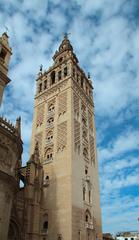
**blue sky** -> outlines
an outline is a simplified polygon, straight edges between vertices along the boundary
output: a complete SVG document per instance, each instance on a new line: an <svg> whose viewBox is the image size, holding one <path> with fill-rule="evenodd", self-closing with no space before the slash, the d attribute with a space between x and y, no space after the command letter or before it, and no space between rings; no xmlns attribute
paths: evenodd
<svg viewBox="0 0 139 240"><path fill-rule="evenodd" d="M112 232L131 230L138 230L139 226L137 220L139 216L139 111L139 8L139 0L48 0L36 0L32 1L18 0L0 0L0 34L5 31L5 26L9 28L10 44L13 49L13 53L10 65L9 75L12 80L5 93L4 102L1 109L1 113L6 115L13 123L19 115L22 117L22 136L24 143L24 149L23 162L28 159L28 148L30 140L33 110L33 100L35 92L35 80L41 63L46 70L52 63L52 56L60 43L62 39L62 33L67 32L71 33L69 37L79 60L81 67L83 67L86 73L90 71L94 87L95 117L96 119L97 139L98 155L100 174L101 202L102 209L103 229L104 232Z"/></svg>

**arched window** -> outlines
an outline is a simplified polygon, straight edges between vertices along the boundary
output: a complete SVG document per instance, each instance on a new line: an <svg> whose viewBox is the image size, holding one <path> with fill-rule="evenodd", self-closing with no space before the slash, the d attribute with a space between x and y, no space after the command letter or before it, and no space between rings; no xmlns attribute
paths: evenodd
<svg viewBox="0 0 139 240"><path fill-rule="evenodd" d="M47 231L48 229L48 221L45 221L43 224L43 230Z"/></svg>
<svg viewBox="0 0 139 240"><path fill-rule="evenodd" d="M39 88L38 92L40 93L42 90L42 83L39 84Z"/></svg>
<svg viewBox="0 0 139 240"><path fill-rule="evenodd" d="M55 108L54 105L55 104L50 104L48 108L48 112L53 112Z"/></svg>
<svg viewBox="0 0 139 240"><path fill-rule="evenodd" d="M47 139L46 137L47 141L47 142L51 142L53 139L53 131L49 131L47 135Z"/></svg>
<svg viewBox="0 0 139 240"><path fill-rule="evenodd" d="M91 218L92 220L91 215L91 214L89 210L87 209L85 213L85 222L91 222Z"/></svg>
<svg viewBox="0 0 139 240"><path fill-rule="evenodd" d="M54 122L54 118L52 117L47 120L48 125L52 124Z"/></svg>
<svg viewBox="0 0 139 240"><path fill-rule="evenodd" d="M43 221L42 225L43 223L42 227L42 231L46 233L48 232L48 214L45 214L43 217Z"/></svg>
<svg viewBox="0 0 139 240"><path fill-rule="evenodd" d="M48 161L52 160L53 156L52 148L48 148L45 153L46 160Z"/></svg>
<svg viewBox="0 0 139 240"><path fill-rule="evenodd" d="M58 73L58 80L61 80L62 76L62 74L60 70Z"/></svg>
<svg viewBox="0 0 139 240"><path fill-rule="evenodd" d="M55 71L52 71L52 72L50 76L51 80L51 84L52 86L55 82Z"/></svg>
<svg viewBox="0 0 139 240"><path fill-rule="evenodd" d="M67 75L67 67L65 67L64 70L64 77L68 76Z"/></svg>
<svg viewBox="0 0 139 240"><path fill-rule="evenodd" d="M44 90L47 89L47 80L45 80L44 83Z"/></svg>

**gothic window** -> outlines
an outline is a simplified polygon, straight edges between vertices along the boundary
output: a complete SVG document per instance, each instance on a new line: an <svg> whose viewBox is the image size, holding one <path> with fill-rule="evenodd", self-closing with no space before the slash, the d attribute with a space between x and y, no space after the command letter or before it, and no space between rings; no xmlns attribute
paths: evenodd
<svg viewBox="0 0 139 240"><path fill-rule="evenodd" d="M68 76L67 75L67 67L65 67L64 70L64 77Z"/></svg>
<svg viewBox="0 0 139 240"><path fill-rule="evenodd" d="M58 80L61 80L61 77L62 75L60 70L58 73Z"/></svg>
<svg viewBox="0 0 139 240"><path fill-rule="evenodd" d="M51 80L51 84L52 86L55 82L55 71L52 71L51 76L50 74Z"/></svg>
<svg viewBox="0 0 139 240"><path fill-rule="evenodd" d="M44 83L44 90L47 89L47 80L45 80Z"/></svg>

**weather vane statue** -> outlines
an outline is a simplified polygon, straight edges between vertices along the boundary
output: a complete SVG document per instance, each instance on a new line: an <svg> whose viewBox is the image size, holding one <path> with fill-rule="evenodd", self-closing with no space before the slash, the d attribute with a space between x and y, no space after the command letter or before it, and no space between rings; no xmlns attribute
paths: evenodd
<svg viewBox="0 0 139 240"><path fill-rule="evenodd" d="M5 26L6 34L7 34L9 30L7 26Z"/></svg>
<svg viewBox="0 0 139 240"><path fill-rule="evenodd" d="M68 38L68 35L72 34L70 33L64 32L61 34L65 37L63 38Z"/></svg>

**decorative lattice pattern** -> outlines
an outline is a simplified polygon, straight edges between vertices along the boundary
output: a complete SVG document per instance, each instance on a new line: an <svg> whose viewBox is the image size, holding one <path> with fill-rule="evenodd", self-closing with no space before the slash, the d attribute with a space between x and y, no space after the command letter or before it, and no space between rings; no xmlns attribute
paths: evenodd
<svg viewBox="0 0 139 240"><path fill-rule="evenodd" d="M80 124L75 118L74 120L74 140L75 144L80 144Z"/></svg>
<svg viewBox="0 0 139 240"><path fill-rule="evenodd" d="M42 146L42 133L39 133L35 135L35 145L37 141L38 142L39 150L39 152L41 152Z"/></svg>
<svg viewBox="0 0 139 240"><path fill-rule="evenodd" d="M44 117L44 105L40 105L42 106L39 106L37 110L37 114L36 125L37 127L42 125Z"/></svg>
<svg viewBox="0 0 139 240"><path fill-rule="evenodd" d="M67 110L67 92L65 92L59 95L59 102L58 113L59 115L64 114Z"/></svg>
<svg viewBox="0 0 139 240"><path fill-rule="evenodd" d="M90 138L90 152L91 162L95 163L95 144L94 139L91 135L89 138Z"/></svg>
<svg viewBox="0 0 139 240"><path fill-rule="evenodd" d="M57 150L64 150L62 149L66 146L67 142L67 121L64 122L58 125L58 131L57 135L58 133L57 137L58 135L57 140Z"/></svg>
<svg viewBox="0 0 139 240"><path fill-rule="evenodd" d="M93 129L93 117L91 112L88 112L88 115L89 127L92 131Z"/></svg>
<svg viewBox="0 0 139 240"><path fill-rule="evenodd" d="M74 95L74 112L80 113L79 112L79 98L75 93Z"/></svg>

